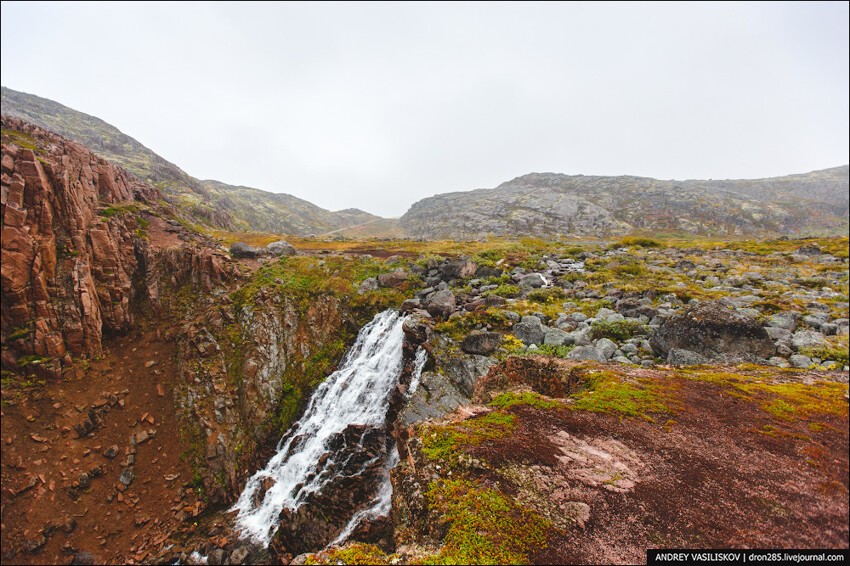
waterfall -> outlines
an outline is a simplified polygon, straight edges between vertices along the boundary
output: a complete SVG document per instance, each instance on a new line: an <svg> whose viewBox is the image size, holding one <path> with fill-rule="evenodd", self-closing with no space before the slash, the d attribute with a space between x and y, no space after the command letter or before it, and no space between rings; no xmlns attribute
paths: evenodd
<svg viewBox="0 0 850 566"><path fill-rule="evenodd" d="M331 443L352 425L380 428L384 426L392 392L398 383L402 369L403 317L392 309L379 314L360 331L354 344L344 358L338 370L329 376L315 391L303 416L280 441L277 452L263 469L253 474L232 510L237 511L236 526L241 536L267 546L279 525L279 516L284 507L294 511L312 494L319 492L333 479L335 456ZM389 470L397 463L398 455L394 445L383 463L383 482L368 508L357 511L333 543L344 541L362 520L388 515L391 493ZM426 356L417 352L414 377L417 382ZM377 462L373 459L361 465L362 469Z"/></svg>

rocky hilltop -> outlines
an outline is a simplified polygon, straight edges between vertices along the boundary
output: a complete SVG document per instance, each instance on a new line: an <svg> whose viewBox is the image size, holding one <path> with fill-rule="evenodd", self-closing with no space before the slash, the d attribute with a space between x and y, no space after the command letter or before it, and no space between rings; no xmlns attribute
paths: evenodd
<svg viewBox="0 0 850 566"><path fill-rule="evenodd" d="M152 151L133 138L100 119L77 111L47 99L2 87L2 114L20 118L84 145L109 162L124 168L139 179L155 186L163 191L166 198L190 221L215 228L244 231L260 231L296 235L321 234L380 220L377 216L355 209L334 212L326 210L289 194L278 194L241 186L233 186L217 181L196 179Z"/></svg>
<svg viewBox="0 0 850 566"><path fill-rule="evenodd" d="M839 234L846 233L848 225L848 165L800 175L754 180L665 181L631 176L612 177L534 173L519 177L494 188L436 195L416 202L398 222L408 237L431 239L475 239L492 235L608 237L634 232L674 232L698 235L733 236Z"/></svg>

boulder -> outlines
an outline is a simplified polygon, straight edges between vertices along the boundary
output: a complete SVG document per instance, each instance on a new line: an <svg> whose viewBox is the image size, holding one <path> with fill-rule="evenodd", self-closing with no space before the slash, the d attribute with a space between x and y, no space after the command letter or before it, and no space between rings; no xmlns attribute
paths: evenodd
<svg viewBox="0 0 850 566"><path fill-rule="evenodd" d="M518 285L524 289L539 288L546 284L546 280L541 274L537 273L532 273L522 276L519 280Z"/></svg>
<svg viewBox="0 0 850 566"><path fill-rule="evenodd" d="M364 294L368 292L377 290L379 287L378 281L375 277L371 277L366 279L362 282L358 288L358 294Z"/></svg>
<svg viewBox="0 0 850 566"><path fill-rule="evenodd" d="M534 316L523 316L521 321L513 326L511 333L521 340L527 346L534 344L537 345L544 343L545 334L543 325L539 318Z"/></svg>
<svg viewBox="0 0 850 566"><path fill-rule="evenodd" d="M800 330L793 334L791 341L791 345L793 349L798 351L805 348L822 347L828 347L829 343L821 333L811 330Z"/></svg>
<svg viewBox="0 0 850 566"><path fill-rule="evenodd" d="M439 270L444 280L459 279L463 279L471 277L475 275L478 268L477 264L467 259L460 259L456 260L450 260L441 265Z"/></svg>
<svg viewBox="0 0 850 566"><path fill-rule="evenodd" d="M383 287L396 288L401 286L408 279L409 275L408 273L402 270L398 270L393 272L378 275L377 280L380 286Z"/></svg>
<svg viewBox="0 0 850 566"><path fill-rule="evenodd" d="M689 350L673 348L669 351L666 360L667 364L676 366L693 365L703 364L708 362L708 359L704 356L698 353Z"/></svg>
<svg viewBox="0 0 850 566"><path fill-rule="evenodd" d="M237 259L246 258L255 258L264 254L263 250L254 247L242 242L235 242L230 247L230 253L232 257Z"/></svg>
<svg viewBox="0 0 850 566"><path fill-rule="evenodd" d="M443 320L447 320L450 315L456 310L456 299L453 293L447 289L435 292L427 301L426 308L429 314L436 319Z"/></svg>
<svg viewBox="0 0 850 566"><path fill-rule="evenodd" d="M547 327L544 331L544 337L543 344L551 346L561 346L573 344L573 337L567 332L558 328L551 328Z"/></svg>
<svg viewBox="0 0 850 566"><path fill-rule="evenodd" d="M767 325L774 328L779 328L794 332L801 317L799 313L792 311L782 311L784 312L777 313L771 316L768 320Z"/></svg>
<svg viewBox="0 0 850 566"><path fill-rule="evenodd" d="M502 339L502 335L496 332L474 332L466 336L461 345L462 351L468 354L488 355L495 351L501 345Z"/></svg>
<svg viewBox="0 0 850 566"><path fill-rule="evenodd" d="M589 360L602 362L607 361L605 355L596 348L589 345L587 346L577 346L566 355L568 359L583 361Z"/></svg>
<svg viewBox="0 0 850 566"><path fill-rule="evenodd" d="M266 246L266 251L271 255L279 257L295 255L297 253L295 248L290 244L282 239L271 243Z"/></svg>
<svg viewBox="0 0 850 566"><path fill-rule="evenodd" d="M650 344L654 353L660 357L666 358L672 349L680 349L689 350L710 357L720 354L747 354L765 358L773 357L776 347L764 328L754 318L732 310L719 301L707 301L694 304L685 311L666 320L650 336Z"/></svg>
<svg viewBox="0 0 850 566"><path fill-rule="evenodd" d="M606 360L611 358L617 350L617 345L611 340L607 338L600 338L595 344L596 349Z"/></svg>

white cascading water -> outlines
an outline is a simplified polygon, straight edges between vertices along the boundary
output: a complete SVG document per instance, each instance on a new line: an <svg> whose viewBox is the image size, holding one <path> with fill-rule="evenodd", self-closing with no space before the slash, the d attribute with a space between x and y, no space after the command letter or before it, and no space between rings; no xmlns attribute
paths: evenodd
<svg viewBox="0 0 850 566"><path fill-rule="evenodd" d="M403 317L392 309L379 314L359 332L355 343L346 355L337 371L330 375L315 391L303 416L282 440L277 452L264 468L252 476L232 509L237 511L236 526L243 536L267 547L278 526L278 516L284 508L297 509L307 495L320 491L330 478L316 469L320 458L329 451L327 441L353 424L382 427L386 419L390 394L398 383L402 369ZM334 543L343 542L362 520L388 514L391 495L388 472L398 461L397 451L393 448L388 456L386 464L386 478L369 508L357 512ZM255 498L267 477L275 481L257 505ZM414 378L417 382L426 358L417 354Z"/></svg>

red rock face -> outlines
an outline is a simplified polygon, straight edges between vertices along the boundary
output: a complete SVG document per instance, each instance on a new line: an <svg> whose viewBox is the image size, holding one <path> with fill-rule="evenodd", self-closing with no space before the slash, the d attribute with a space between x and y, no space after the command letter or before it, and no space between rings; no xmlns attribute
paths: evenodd
<svg viewBox="0 0 850 566"><path fill-rule="evenodd" d="M55 374L64 363L70 362L70 355L91 357L101 355L102 332L124 332L132 325L133 279L138 270L136 230L138 226L135 214L128 213L138 201L156 201L158 191L133 179L124 171L97 157L82 145L67 140L17 119L3 116L2 121L3 132L12 131L2 142L2 248L2 309L3 367L16 367L22 356L30 355L53 359L48 371Z"/></svg>

